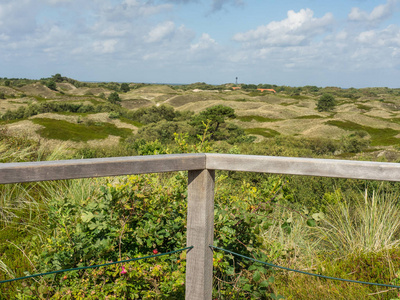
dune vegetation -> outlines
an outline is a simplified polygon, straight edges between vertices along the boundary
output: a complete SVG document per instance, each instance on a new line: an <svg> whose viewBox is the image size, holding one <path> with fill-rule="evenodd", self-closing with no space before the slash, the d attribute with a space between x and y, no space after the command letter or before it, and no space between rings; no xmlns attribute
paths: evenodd
<svg viewBox="0 0 400 300"><path fill-rule="evenodd" d="M276 86L267 84L241 85L241 89L232 90L233 84L214 86L203 83L171 86L163 85L80 82L57 74L49 78L38 80L0 78L0 163L162 154L206 152L399 162L400 153L400 89L377 88L357 89ZM362 281L399 285L400 267L400 187L399 183L219 171L216 176L215 213L215 245L248 256L282 266L324 275ZM0 281L32 274L92 265L167 252L185 247L187 175L184 171L176 173L0 185ZM185 252L154 259L58 274L0 284L0 299L183 299L185 291ZM397 289L332 281L270 268L214 251L213 299L399 299ZM330 94L328 109L321 103ZM256 90L273 88L276 92Z"/></svg>

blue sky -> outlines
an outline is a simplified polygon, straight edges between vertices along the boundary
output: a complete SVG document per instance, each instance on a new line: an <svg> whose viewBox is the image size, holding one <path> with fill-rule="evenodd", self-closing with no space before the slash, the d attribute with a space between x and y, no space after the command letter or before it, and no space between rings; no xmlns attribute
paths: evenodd
<svg viewBox="0 0 400 300"><path fill-rule="evenodd" d="M180 83L204 82L214 84L233 82L237 76L240 83L268 83L280 85L301 86L307 85L349 87L368 87L383 86L400 88L400 0L339 0L335 1L317 0L150 0L0 0L0 77L37 79L58 73L78 80L91 81Z"/></svg>

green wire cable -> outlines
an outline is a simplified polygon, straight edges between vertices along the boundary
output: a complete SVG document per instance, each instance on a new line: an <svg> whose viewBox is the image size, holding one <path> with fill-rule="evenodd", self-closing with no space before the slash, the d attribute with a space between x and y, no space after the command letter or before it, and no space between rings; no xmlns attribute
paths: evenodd
<svg viewBox="0 0 400 300"><path fill-rule="evenodd" d="M185 248L168 252L142 257L125 260L121 261L113 262L97 265L67 269L60 270L44 273L35 274L23 277L22 277L11 279L0 281L0 284L3 283L21 280L35 277L66 272L94 268L100 267L117 264L130 262L135 261L152 258L162 256L168 255L183 251L192 249L194 247L192 246Z"/></svg>
<svg viewBox="0 0 400 300"><path fill-rule="evenodd" d="M272 267L303 274L310 276L313 276L327 279L354 283L379 286L392 288L396 288L400 289L400 286L385 284L374 283L361 281L345 279L332 277L318 274L311 273L280 266L265 262L249 257L230 251L225 249L210 245L210 248L220 250L231 254L240 257L259 263Z"/></svg>

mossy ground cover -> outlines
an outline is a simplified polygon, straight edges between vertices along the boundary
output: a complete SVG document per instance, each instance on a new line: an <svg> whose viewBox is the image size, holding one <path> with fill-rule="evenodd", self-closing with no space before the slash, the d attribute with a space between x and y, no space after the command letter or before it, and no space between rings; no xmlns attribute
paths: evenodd
<svg viewBox="0 0 400 300"><path fill-rule="evenodd" d="M14 120L0 120L0 125L6 125L16 123L27 119L16 119Z"/></svg>
<svg viewBox="0 0 400 300"><path fill-rule="evenodd" d="M361 125L350 121L345 121L332 120L325 122L325 124L338 127L345 130L352 131L366 131L371 137L371 146L386 146L395 145L400 143L400 139L395 137L397 135L400 133L400 131L389 128L375 128Z"/></svg>
<svg viewBox="0 0 400 300"><path fill-rule="evenodd" d="M44 118L36 118L31 121L37 124L44 126L44 128L40 129L38 132L41 136L50 139L65 140L63 141L69 140L77 142L86 142L90 140L101 139L105 139L110 135L119 136L124 139L129 136L132 132L131 130L124 128L117 128L114 124L106 123L82 124L76 124L61 120L57 120Z"/></svg>
<svg viewBox="0 0 400 300"><path fill-rule="evenodd" d="M303 115L305 116L300 116L294 118L296 119L323 119L324 117L317 115Z"/></svg>
<svg viewBox="0 0 400 300"><path fill-rule="evenodd" d="M58 115L72 116L76 116L87 117L87 116L92 114L92 115L96 113L86 113L70 112L66 111L64 112L60 112L54 113Z"/></svg>
<svg viewBox="0 0 400 300"><path fill-rule="evenodd" d="M245 129L245 132L248 134L260 135L264 137L269 138L274 137L280 135L280 133L274 130L265 128L248 128L250 129Z"/></svg>
<svg viewBox="0 0 400 300"><path fill-rule="evenodd" d="M276 119L263 117L261 116L251 115L249 116L240 116L237 118L241 121L246 122L250 122L254 120L254 121L261 122L274 122L282 120L283 119Z"/></svg>
<svg viewBox="0 0 400 300"><path fill-rule="evenodd" d="M361 104L356 104L357 108L361 110L364 110L369 111L373 108L372 107L367 105Z"/></svg>
<svg viewBox="0 0 400 300"><path fill-rule="evenodd" d="M295 101L297 102L288 102L280 103L280 105L285 106L295 105L299 104L299 101Z"/></svg>
<svg viewBox="0 0 400 300"><path fill-rule="evenodd" d="M119 117L120 121L125 123L133 125L139 128L144 126L145 125L139 122L135 121L134 121L124 117Z"/></svg>

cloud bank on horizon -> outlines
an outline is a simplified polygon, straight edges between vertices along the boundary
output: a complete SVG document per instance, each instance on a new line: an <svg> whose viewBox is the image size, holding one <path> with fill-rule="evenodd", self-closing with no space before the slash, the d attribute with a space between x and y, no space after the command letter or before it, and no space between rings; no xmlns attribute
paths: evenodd
<svg viewBox="0 0 400 300"><path fill-rule="evenodd" d="M266 83L296 86L309 85L351 87L383 86L400 87L400 0L339 0L334 2L309 0L286 1L226 0L90 0L83 1L69 0L0 0L0 77L18 77L35 78L48 77L56 73L80 80L177 83L205 82L215 84L234 82L236 77L243 83Z"/></svg>

